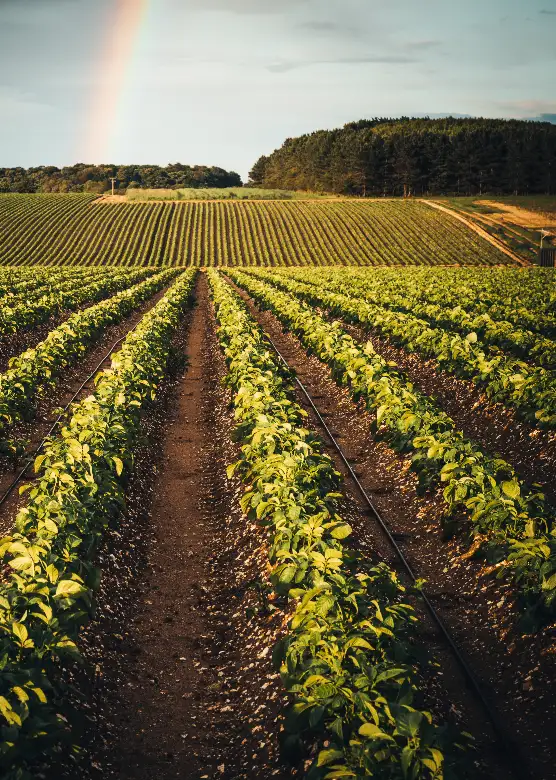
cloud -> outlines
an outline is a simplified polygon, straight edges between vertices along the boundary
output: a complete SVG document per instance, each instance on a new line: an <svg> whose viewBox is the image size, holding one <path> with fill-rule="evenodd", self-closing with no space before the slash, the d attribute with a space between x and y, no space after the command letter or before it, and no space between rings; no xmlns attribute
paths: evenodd
<svg viewBox="0 0 556 780"><path fill-rule="evenodd" d="M375 64L379 63L386 64L410 64L418 62L418 59L404 56L388 55L378 56L344 57L298 61L283 61L272 63L265 67L269 72L280 73L291 71L296 69L322 65L354 65Z"/></svg>
<svg viewBox="0 0 556 780"><path fill-rule="evenodd" d="M438 47L443 43L439 40L430 40L424 40L409 42L403 45L403 49L404 48L415 51L423 51Z"/></svg>
<svg viewBox="0 0 556 780"><path fill-rule="evenodd" d="M306 5L309 0L267 0L191 0L189 6L188 11L190 9L202 12L209 11L216 11L237 14L257 15L264 14L281 14L285 11Z"/></svg>
<svg viewBox="0 0 556 780"><path fill-rule="evenodd" d="M309 20L311 21L302 22L297 26L301 29L306 29L311 31L324 32L334 32L343 29L347 29L342 24L335 22L329 21Z"/></svg>
<svg viewBox="0 0 556 780"><path fill-rule="evenodd" d="M53 111L53 106L47 103L36 100L34 96L19 89L0 85L0 113L4 119L11 121L15 120L21 117L28 117Z"/></svg>
<svg viewBox="0 0 556 780"><path fill-rule="evenodd" d="M551 115L556 112L556 100L543 100L533 99L531 100L522 100L503 102L498 102L498 106L502 109L506 109L515 113L519 113L523 116Z"/></svg>
<svg viewBox="0 0 556 780"><path fill-rule="evenodd" d="M332 35L345 38L361 38L365 31L360 28L352 25L348 25L342 22L318 20L309 20L298 24L296 29L320 35Z"/></svg>
<svg viewBox="0 0 556 780"><path fill-rule="evenodd" d="M538 116L530 117L526 117L532 121L547 122L552 124L556 124L556 113L543 113Z"/></svg>
<svg viewBox="0 0 556 780"><path fill-rule="evenodd" d="M83 9L87 9L87 0L48 0L48 2L38 3L33 0L1 0L0 5L0 19L3 27L9 26L39 28L46 24L50 26L59 24L60 17L73 12L80 13ZM106 5L106 0L101 0L98 5Z"/></svg>
<svg viewBox="0 0 556 780"><path fill-rule="evenodd" d="M543 100L534 99L530 100L522 100L506 102L497 104L506 114L510 118L514 118L523 119L531 121L548 122L556 125L556 101L552 100Z"/></svg>

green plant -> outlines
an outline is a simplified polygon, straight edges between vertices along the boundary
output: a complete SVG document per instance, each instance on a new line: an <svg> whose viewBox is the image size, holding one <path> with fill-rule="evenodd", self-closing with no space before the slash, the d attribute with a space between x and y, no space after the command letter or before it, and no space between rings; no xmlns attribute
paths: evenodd
<svg viewBox="0 0 556 780"><path fill-rule="evenodd" d="M497 575L512 577L519 587L524 607L539 620L545 620L552 614L555 602L556 580L552 575L556 552L553 534L554 512L545 502L543 494L536 489L528 490L509 463L485 453L456 430L452 420L427 396L418 391L402 372L375 352L371 344L359 345L343 330L338 322L329 323L317 314L311 306L292 295L256 279L267 272L229 270L230 275L262 305L271 309L284 324L299 336L305 347L330 366L333 375L339 384L347 386L355 400L363 399L369 409L375 412L374 434L384 436L396 450L412 453L412 468L417 472L422 490L443 486L442 496L446 506L445 520L453 522L462 516L471 521L473 534L486 543L473 545L477 555L482 550L498 562ZM527 560L517 554L518 543L538 541ZM291 286L279 278L276 283L283 287Z"/></svg>
<svg viewBox="0 0 556 780"><path fill-rule="evenodd" d="M442 778L444 762L443 731L416 702L419 694L418 675L409 642L417 619L395 574L383 564L376 564L348 544L352 529L339 515L341 478L317 436L304 426L306 414L294 400L291 375L271 352L263 334L239 298L216 272L208 271L219 324L218 334L228 365L227 384L232 388L236 422L235 437L242 444L240 460L228 468L228 476L239 475L247 487L240 501L243 511L267 530L269 540L270 584L278 595L293 602L288 629L274 649L273 658L292 701L285 720L284 748L294 759L309 748L313 759L307 778L365 777L396 778Z"/></svg>
<svg viewBox="0 0 556 780"><path fill-rule="evenodd" d="M148 312L112 359L111 367L97 374L95 393L73 405L59 434L49 440L35 462L36 481L23 487L28 500L18 513L15 532L0 541L0 558L5 574L0 586L0 767L6 780L23 780L27 767L39 756L43 758L61 749L77 751L62 702L66 688L62 668L79 661L79 631L91 616L101 573L95 564L95 552L109 523L115 521L125 504L125 484L133 463L133 451L139 435L142 409L156 398L157 387L164 377L172 337L192 294L194 272L183 273L156 306Z"/></svg>

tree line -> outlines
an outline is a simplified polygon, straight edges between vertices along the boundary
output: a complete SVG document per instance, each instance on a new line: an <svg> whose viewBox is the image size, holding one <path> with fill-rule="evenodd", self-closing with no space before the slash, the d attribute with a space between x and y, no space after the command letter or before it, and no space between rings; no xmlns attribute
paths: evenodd
<svg viewBox="0 0 556 780"><path fill-rule="evenodd" d="M404 117L400 119L379 118L354 122L333 130L322 130L294 138L288 138L280 148L258 160L249 174L249 184L261 187L319 191L366 196L446 194L456 195L497 194L554 194L556 190L556 125L534 121L466 118L418 119Z"/></svg>
<svg viewBox="0 0 556 780"><path fill-rule="evenodd" d="M121 191L131 187L156 188L178 188L233 187L242 186L242 181L238 173L213 166L192 166L175 163L164 167L153 165L91 165L81 164L60 168L53 166L43 166L31 168L0 168L0 192L32 193L37 192L81 192L102 193L111 189L111 177L116 178L116 189Z"/></svg>

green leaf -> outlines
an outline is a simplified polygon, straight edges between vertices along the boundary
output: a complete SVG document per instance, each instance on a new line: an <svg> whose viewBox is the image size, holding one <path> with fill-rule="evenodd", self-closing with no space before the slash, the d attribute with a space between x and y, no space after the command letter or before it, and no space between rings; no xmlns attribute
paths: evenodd
<svg viewBox="0 0 556 780"><path fill-rule="evenodd" d="M520 495L520 488L519 484L516 479L510 481L506 481L502 482L501 487L503 493L510 498L516 500Z"/></svg>
<svg viewBox="0 0 556 780"><path fill-rule="evenodd" d="M20 726L22 725L21 720L18 714L14 711L9 702L4 696L0 696L0 712L4 717L7 722L14 725Z"/></svg>
<svg viewBox="0 0 556 780"><path fill-rule="evenodd" d="M325 766L333 761L343 758L343 752L339 750L330 748L332 749L327 749L319 751L317 762L317 766L320 767Z"/></svg>
<svg viewBox="0 0 556 780"><path fill-rule="evenodd" d="M41 454L35 458L34 465L34 472L38 472L42 464L46 458L47 456L43 454Z"/></svg>
<svg viewBox="0 0 556 780"><path fill-rule="evenodd" d="M297 570L296 566L285 566L280 569L279 576L279 582L285 584L290 583L293 579Z"/></svg>
<svg viewBox="0 0 556 780"><path fill-rule="evenodd" d="M19 686L14 686L12 689L13 692L22 703L24 703L28 701L29 700L29 696L27 692L22 688Z"/></svg>
<svg viewBox="0 0 556 780"><path fill-rule="evenodd" d="M413 737L417 736L424 715L421 712L408 710L402 710L396 718L396 727L400 735L408 737Z"/></svg>
<svg viewBox="0 0 556 780"><path fill-rule="evenodd" d="M330 534L333 538L340 540L347 538L352 532L352 529L350 525L346 523L337 526L333 528Z"/></svg>
<svg viewBox="0 0 556 780"><path fill-rule="evenodd" d="M34 564L33 559L29 556L20 556L9 561L9 565L14 569L21 571L34 568Z"/></svg>
<svg viewBox="0 0 556 780"><path fill-rule="evenodd" d="M61 580L58 584L54 598L63 598L76 597L87 590L79 583L73 580Z"/></svg>
<svg viewBox="0 0 556 780"><path fill-rule="evenodd" d="M21 643L25 643L28 638L28 631L25 625L17 622L13 622L12 625L12 631L15 636L17 636Z"/></svg>
<svg viewBox="0 0 556 780"><path fill-rule="evenodd" d="M359 729L359 735L373 739L380 740L386 740L393 741L393 738L389 735L385 733L378 727L372 723L364 723Z"/></svg>
<svg viewBox="0 0 556 780"><path fill-rule="evenodd" d="M43 690L37 687L32 687L30 690L35 694L41 703L47 703L47 698Z"/></svg>

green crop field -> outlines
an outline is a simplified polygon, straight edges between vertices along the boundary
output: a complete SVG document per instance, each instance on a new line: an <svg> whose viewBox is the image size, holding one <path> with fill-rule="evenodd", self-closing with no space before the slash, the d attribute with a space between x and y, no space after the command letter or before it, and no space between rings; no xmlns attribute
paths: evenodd
<svg viewBox="0 0 556 780"><path fill-rule="evenodd" d="M112 202L85 195L28 195L0 194L0 263L4 265L116 265L197 266L396 265L488 265L511 264L513 260L460 222L419 202L346 200L218 202Z"/></svg>
<svg viewBox="0 0 556 780"><path fill-rule="evenodd" d="M149 530L156 522L177 522L152 572L171 566L177 537L188 534L191 554L171 585L175 607L157 611L158 580L145 580L143 609L152 605L150 642L164 642L172 630L184 636L198 620L206 638L215 626L242 652L233 688L242 690L257 675L248 704L256 740L274 743L271 766L279 768L290 754L278 751L280 724L287 724L288 738L320 772L282 777L383 777L384 751L374 750L377 737L388 744L388 777L404 780L407 765L416 780L440 780L445 770L487 759L477 721L464 726L428 697L428 680L437 671L425 658L436 651L416 593L393 558L375 554L381 531L372 513L356 501L352 476L341 474L326 442L333 435L357 466L357 479L373 496L397 538L410 538L416 576L471 595L473 622L448 615L465 637L480 629L485 638L472 657L496 687L496 655L510 630L529 643L528 653L512 658L518 686L532 654L540 674L548 674L552 659L542 651L556 616L556 512L554 438L556 430L556 286L551 268L235 267L200 269L169 267L0 267L0 488L6 497L25 475L18 505L6 504L0 513L2 580L0 584L0 769L11 780L45 762L56 767L66 741L88 744L77 725L88 695L87 684L75 706L65 674L91 659L89 631L120 648L134 624L127 616L134 582L144 567L142 554L158 555ZM106 211L82 198L47 200L72 218ZM208 556L203 599L190 608L183 595L199 578L201 555ZM174 674L155 695L166 696L189 659L182 639L178 659L163 659ZM295 377L301 377L326 418L308 417ZM217 665L199 684L230 700ZM209 538L194 535L201 506L211 521ZM489 635L493 602L503 617L504 633ZM380 203L370 208L385 220L406 207ZM49 429L65 392L72 402ZM466 704L455 687L449 700L464 711ZM496 692L504 704L515 699L513 688ZM427 208L409 207L414 226ZM13 482L13 467L33 465ZM521 706L529 719L535 714L526 701Z"/></svg>
<svg viewBox="0 0 556 780"><path fill-rule="evenodd" d="M529 675L556 700L552 653L556 608L556 288L554 270L520 264L455 216L415 200L125 201L86 195L0 195L0 593L0 775L10 780L38 777L76 777L86 764L103 766L97 743L110 746L120 723L143 746L152 709L174 727L176 707L183 707L177 735L196 751L200 731L211 742L213 717L247 723L239 760L224 746L179 777L248 778L261 743L267 748L258 778L381 778L425 780L502 778L463 682L453 681L434 626L442 625L462 643L513 731L524 721L533 728L521 740L539 778L553 758L553 729L542 730L547 714L522 694ZM509 675L500 682L500 658L508 656ZM439 613L425 614L423 593ZM126 700L113 698L125 683Z"/></svg>

